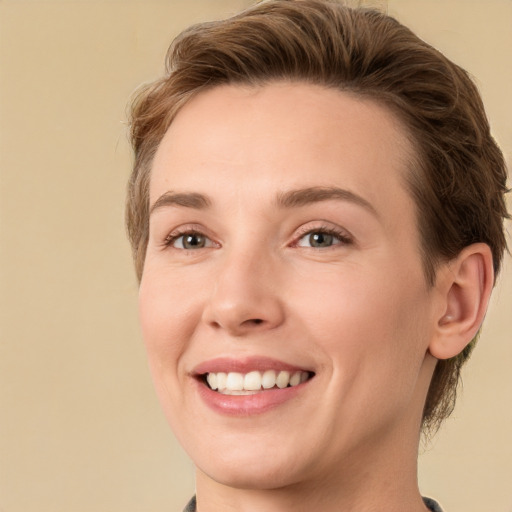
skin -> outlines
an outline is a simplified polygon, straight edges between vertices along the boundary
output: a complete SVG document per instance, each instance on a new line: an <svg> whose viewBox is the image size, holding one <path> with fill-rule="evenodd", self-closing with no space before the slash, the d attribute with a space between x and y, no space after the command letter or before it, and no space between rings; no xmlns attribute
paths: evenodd
<svg viewBox="0 0 512 512"><path fill-rule="evenodd" d="M198 511L282 511L293 510L358 511L391 510L409 512L425 511L417 486L416 463L422 409L436 360L430 352L449 357L471 339L460 335L460 347L447 344L446 332L453 333L453 322L470 308L451 291L463 262L441 269L437 285L427 287L421 261L415 207L403 179L412 150L400 124L389 111L376 103L322 87L298 83L275 83L259 87L221 86L200 94L183 107L161 142L153 163L150 193L150 236L140 290L140 318L155 386L171 427L196 465ZM200 396L195 367L218 357L239 360L265 356L315 373L292 398L262 412L232 415L213 410ZM280 205L277 199L292 190L335 188L350 192L321 200L313 194L298 204ZM466 274L484 285L474 285L481 297L489 290L489 276L482 281L478 269L489 265L481 249L465 254ZM312 247L310 233L336 232L328 247ZM203 236L204 247L184 249L182 235L193 232ZM485 304L473 315L477 329ZM176 201L161 199L170 194L181 194Z"/></svg>

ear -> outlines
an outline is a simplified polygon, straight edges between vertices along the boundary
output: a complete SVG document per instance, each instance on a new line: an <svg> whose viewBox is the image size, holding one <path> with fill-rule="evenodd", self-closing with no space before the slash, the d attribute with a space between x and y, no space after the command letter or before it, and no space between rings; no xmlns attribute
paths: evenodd
<svg viewBox="0 0 512 512"><path fill-rule="evenodd" d="M435 332L429 346L430 353L438 359L448 359L457 355L468 345L477 333L484 318L494 282L494 276L492 254L488 244L478 243L467 247L454 259L444 265L438 271L436 285L440 297L439 307L436 319Z"/></svg>

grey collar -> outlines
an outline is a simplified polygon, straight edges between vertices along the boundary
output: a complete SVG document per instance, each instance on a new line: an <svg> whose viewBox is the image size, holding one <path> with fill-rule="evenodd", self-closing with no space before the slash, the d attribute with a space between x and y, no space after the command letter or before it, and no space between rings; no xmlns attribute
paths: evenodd
<svg viewBox="0 0 512 512"><path fill-rule="evenodd" d="M424 496L423 500L425 504L431 512L443 512L441 508L438 503L434 500L430 498L425 498ZM194 495L182 512L196 512L196 498Z"/></svg>

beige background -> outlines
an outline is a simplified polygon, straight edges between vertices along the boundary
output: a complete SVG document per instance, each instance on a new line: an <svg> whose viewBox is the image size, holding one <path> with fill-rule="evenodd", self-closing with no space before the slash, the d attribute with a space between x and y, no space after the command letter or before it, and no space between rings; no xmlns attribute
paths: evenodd
<svg viewBox="0 0 512 512"><path fill-rule="evenodd" d="M136 86L159 75L170 37L192 22L226 15L251 2L206 0L103 0L0 0L0 327L0 512L151 512L180 510L193 491L192 467L172 437L153 394L136 318L137 290L123 227L124 190L131 159L126 139L125 104ZM454 415L420 459L420 483L423 493L439 498L448 512L512 512L512 388L511 363L512 263L508 256L507 267L496 292L480 344L466 370L464 391ZM512 162L512 0L391 0L375 1L474 74L488 108L494 134Z"/></svg>

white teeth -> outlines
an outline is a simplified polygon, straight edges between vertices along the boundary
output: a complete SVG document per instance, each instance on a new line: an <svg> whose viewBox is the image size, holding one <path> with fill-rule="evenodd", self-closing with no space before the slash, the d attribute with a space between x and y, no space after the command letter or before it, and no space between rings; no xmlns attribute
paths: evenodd
<svg viewBox="0 0 512 512"><path fill-rule="evenodd" d="M273 370L268 370L263 373L262 378L262 386L264 389L268 389L273 388L276 384L276 372Z"/></svg>
<svg viewBox="0 0 512 512"><path fill-rule="evenodd" d="M286 371L280 371L277 377L276 382L277 387L281 389L287 387L290 382L290 372Z"/></svg>
<svg viewBox="0 0 512 512"><path fill-rule="evenodd" d="M252 371L254 372L247 373L244 378L244 383L243 388L246 390L257 390L261 389L261 385L262 377L259 371Z"/></svg>
<svg viewBox="0 0 512 512"><path fill-rule="evenodd" d="M209 373L206 378L207 378L207 381L211 389L215 390L218 388L217 383L217 374L213 373Z"/></svg>
<svg viewBox="0 0 512 512"><path fill-rule="evenodd" d="M244 389L244 377L241 373L231 372L227 374L226 388L231 391L240 391Z"/></svg>
<svg viewBox="0 0 512 512"><path fill-rule="evenodd" d="M290 386L294 386L298 385L301 381L301 372L295 372L291 377L289 382L290 384Z"/></svg>
<svg viewBox="0 0 512 512"><path fill-rule="evenodd" d="M276 387L280 389L296 386L308 380L309 376L308 372L302 371L291 372L284 370L277 372L274 370L266 370L265 372L253 371L244 374L236 372L229 372L209 373L205 376L210 389L217 390L224 394L231 394L235 395L246 394L251 394L262 389L270 389Z"/></svg>
<svg viewBox="0 0 512 512"><path fill-rule="evenodd" d="M222 389L226 388L227 376L227 374L223 372L220 372L216 374L217 376L217 380L216 385L217 383L217 389Z"/></svg>

